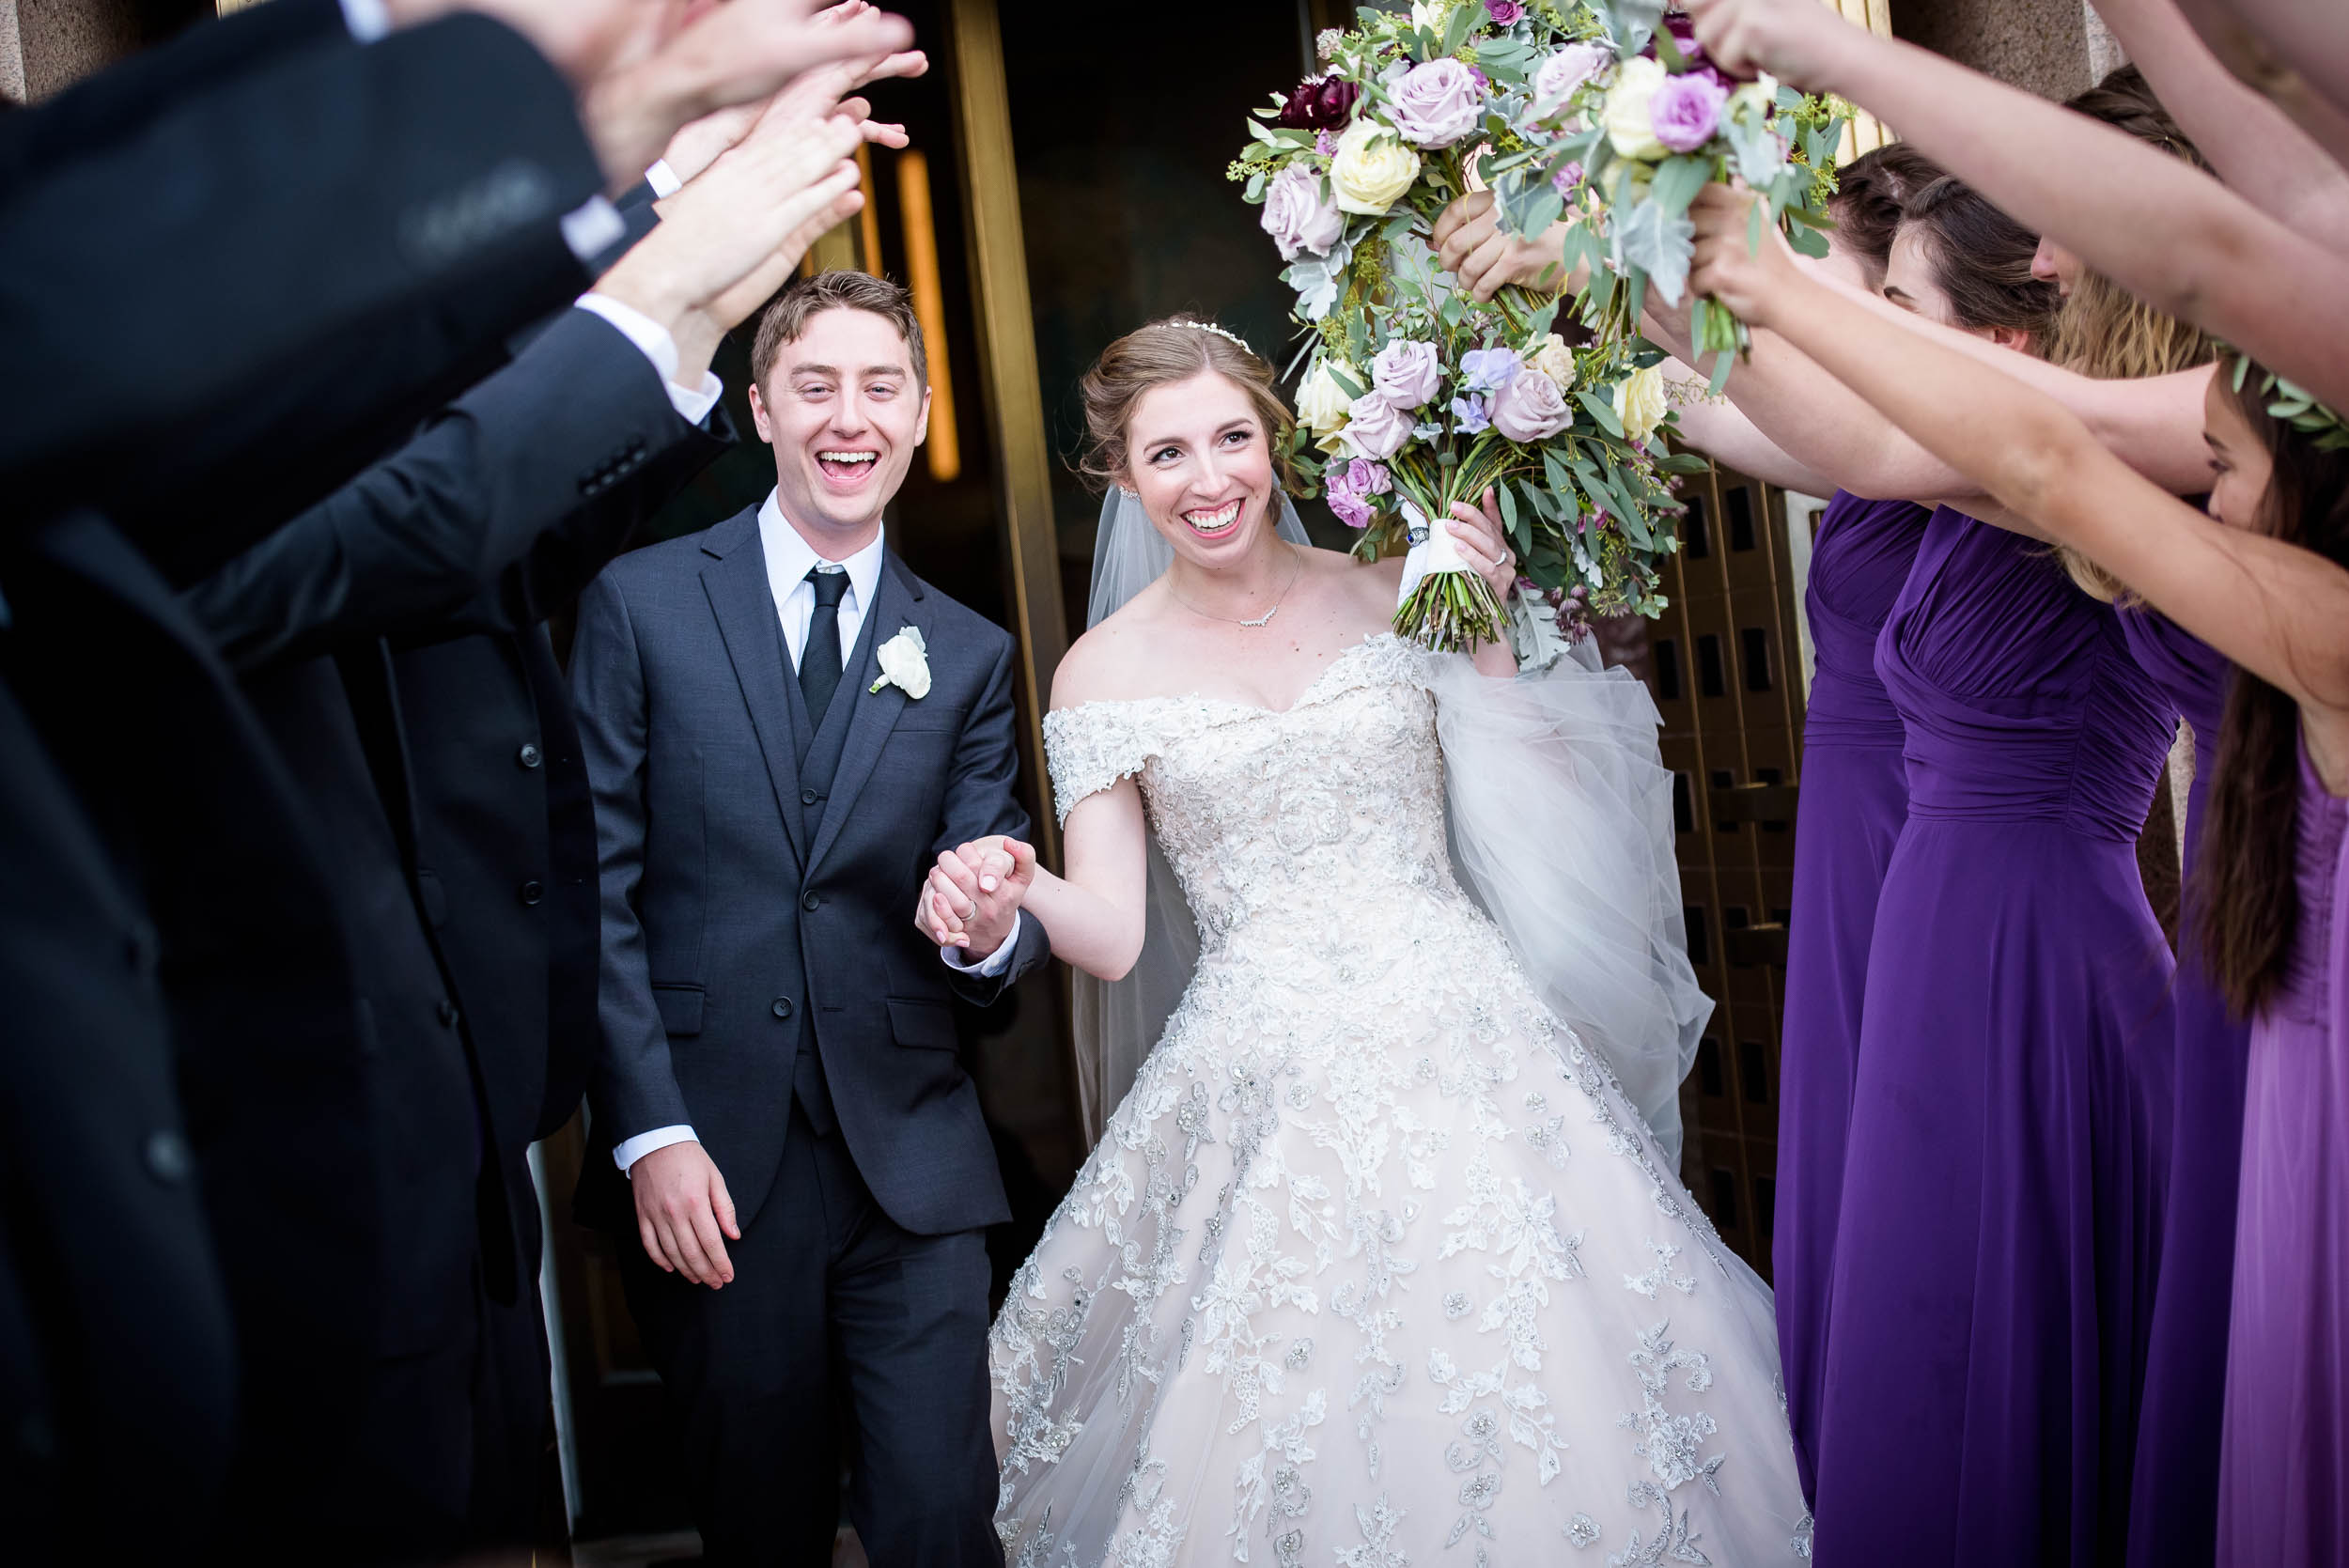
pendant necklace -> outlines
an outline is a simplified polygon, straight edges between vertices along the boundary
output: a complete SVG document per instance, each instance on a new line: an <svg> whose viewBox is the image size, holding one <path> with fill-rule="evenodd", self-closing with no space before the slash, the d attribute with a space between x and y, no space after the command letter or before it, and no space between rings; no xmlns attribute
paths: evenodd
<svg viewBox="0 0 2349 1568"><path fill-rule="evenodd" d="M1261 616L1245 619L1213 614L1199 610L1169 583L1169 591L1184 608L1202 618L1211 619L1246 628L1263 628L1271 621L1301 574L1303 558L1296 553L1295 545L1289 545L1295 559L1291 576L1276 597L1274 603Z"/></svg>

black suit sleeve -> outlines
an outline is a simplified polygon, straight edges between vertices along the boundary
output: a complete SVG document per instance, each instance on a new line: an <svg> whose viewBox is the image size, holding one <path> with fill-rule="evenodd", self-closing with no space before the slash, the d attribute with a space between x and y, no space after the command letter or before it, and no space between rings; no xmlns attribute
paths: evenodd
<svg viewBox="0 0 2349 1568"><path fill-rule="evenodd" d="M63 161L90 156L146 125L180 99L210 90L304 49L351 41L339 0L272 0L214 22L203 23L79 83L36 107L0 117L0 194Z"/></svg>
<svg viewBox="0 0 2349 1568"><path fill-rule="evenodd" d="M637 524L724 444L682 420L646 356L608 323L586 311L568 310L514 362L443 411L412 442L190 591L190 606L233 665L247 670L457 614L510 567L521 568L522 606L552 605L570 598L625 545Z"/></svg>
<svg viewBox="0 0 2349 1568"><path fill-rule="evenodd" d="M1006 636L982 694L966 722L944 794L943 815L931 858L983 837L997 834L1025 840L1030 824L1014 793L1019 767L1011 684L1016 647ZM1014 955L1003 971L990 977L947 966L954 989L980 1006L993 1002L1008 986L1049 956L1049 939L1031 911L1023 914Z"/></svg>
<svg viewBox="0 0 2349 1568"><path fill-rule="evenodd" d="M311 48L178 105L115 147L73 162L13 192L0 213L0 480L11 487L10 519L31 522L78 502L109 508L183 581L202 574L294 510L289 484L321 496L385 443L371 423L429 391L412 422L454 391L440 384L454 366L496 350L517 327L562 305L585 279L561 237L560 219L597 193L601 178L563 81L520 35L480 16L459 15L369 44ZM375 444L355 456L346 446L362 430Z"/></svg>

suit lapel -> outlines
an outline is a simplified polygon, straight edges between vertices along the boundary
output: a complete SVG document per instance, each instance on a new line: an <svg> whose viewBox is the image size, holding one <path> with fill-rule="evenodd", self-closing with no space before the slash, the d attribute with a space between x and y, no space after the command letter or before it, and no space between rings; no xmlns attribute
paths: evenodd
<svg viewBox="0 0 2349 1568"><path fill-rule="evenodd" d="M785 675L786 655L757 530L755 508L712 528L702 548L716 558L703 567L702 579L762 752L779 812L795 856L802 866L808 864L793 727Z"/></svg>
<svg viewBox="0 0 2349 1568"><path fill-rule="evenodd" d="M870 778L887 740L908 700L904 691L892 683L877 692L867 690L879 679L878 649L908 624L919 627L927 642L931 629L920 610L910 576L893 555L885 559L873 608L867 617L866 635L860 639L866 651L852 677L859 684L850 726L807 865L811 876L836 839L859 794ZM844 689L851 676L844 672Z"/></svg>

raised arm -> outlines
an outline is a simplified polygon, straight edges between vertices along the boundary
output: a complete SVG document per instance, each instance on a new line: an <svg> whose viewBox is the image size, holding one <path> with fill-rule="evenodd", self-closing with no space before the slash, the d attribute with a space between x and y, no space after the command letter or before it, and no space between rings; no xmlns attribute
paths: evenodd
<svg viewBox="0 0 2349 1568"><path fill-rule="evenodd" d="M2285 225L2203 174L2127 135L1917 48L1848 24L1814 0L1691 0L1690 10L1708 53L1730 70L1768 70L1812 89L1839 93L1899 124L1903 134L2026 226L2060 241L2093 268L2151 304L2234 344L2330 404L2349 403L2349 314L2339 307L2349 292L2349 259Z"/></svg>
<svg viewBox="0 0 2349 1568"><path fill-rule="evenodd" d="M2307 711L2349 716L2349 572L2305 550L2245 530L2224 527L2145 480L2111 455L2062 405L1996 370L1890 323L1779 261L1775 253L1746 250L1745 197L1719 187L1700 197L1695 284L1746 318L1781 333L1933 450L2056 540L2077 547L2112 571L2154 606L2232 660L2294 696Z"/></svg>
<svg viewBox="0 0 2349 1568"><path fill-rule="evenodd" d="M2287 225L2339 251L2349 252L2349 172L2273 101L2231 73L2197 34L2173 0L2098 0L2097 12L2216 174L2228 187Z"/></svg>

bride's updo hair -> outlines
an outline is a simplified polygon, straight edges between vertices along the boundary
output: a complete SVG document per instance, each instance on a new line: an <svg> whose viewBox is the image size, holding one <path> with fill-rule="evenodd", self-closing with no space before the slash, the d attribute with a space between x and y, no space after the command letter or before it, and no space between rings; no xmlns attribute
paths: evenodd
<svg viewBox="0 0 2349 1568"><path fill-rule="evenodd" d="M1288 453L1296 419L1276 390L1276 376L1270 365L1220 327L1189 316L1175 316L1144 326L1111 343L1080 381L1088 435L1077 468L1099 490L1126 483L1131 471L1128 431L1136 405L1148 391L1213 370L1244 391L1263 422L1276 480L1283 490L1294 495L1300 488Z"/></svg>

